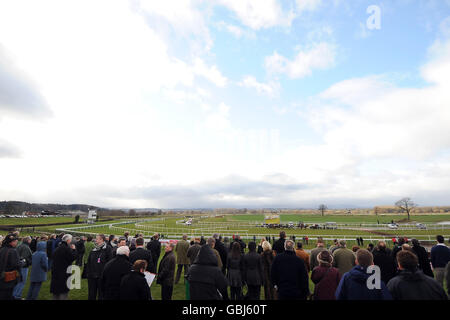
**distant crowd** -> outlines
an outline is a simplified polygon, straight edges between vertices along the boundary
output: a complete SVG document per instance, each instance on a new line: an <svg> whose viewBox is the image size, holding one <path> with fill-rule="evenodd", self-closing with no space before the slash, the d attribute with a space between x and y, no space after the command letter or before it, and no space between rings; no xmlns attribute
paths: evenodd
<svg viewBox="0 0 450 320"><path fill-rule="evenodd" d="M315 248L308 252L302 246L309 240L305 237L296 244L295 237L287 238L283 230L278 240L265 237L258 242L254 240L246 244L238 235L231 239L215 234L208 238L194 238L189 241L187 235L177 242L168 241L163 244L164 254L160 260L161 248L160 234L155 234L147 244L141 233L131 237L128 231L122 236L98 234L94 237L74 237L69 234L20 238L19 231L0 238L0 300L37 300L43 282L50 281L50 292L54 300L67 300L69 291L67 283L69 276L68 267L74 264L82 268L82 278L87 279L89 300L152 300L148 277L152 274L156 275L156 283L161 285L161 300L172 300L174 284L179 283L183 275L183 281L187 287L185 299L198 300L261 300L261 289L266 300L448 300L444 287L450 292L450 249L441 235L436 237L437 242L428 253L417 239L396 238L393 249L389 249L384 241L361 248L364 244L362 237L357 239L358 246L348 249L345 240L336 240L328 249L319 237ZM28 279L30 283L26 297L23 291ZM314 291L310 292L309 279L314 283ZM379 279L374 278L377 274L375 269L379 269ZM48 270L52 276L47 279Z"/></svg>

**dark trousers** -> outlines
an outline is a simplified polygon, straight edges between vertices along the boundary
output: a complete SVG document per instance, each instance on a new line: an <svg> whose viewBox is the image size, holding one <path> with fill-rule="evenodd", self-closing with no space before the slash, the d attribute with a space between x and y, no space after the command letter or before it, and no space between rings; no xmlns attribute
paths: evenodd
<svg viewBox="0 0 450 320"><path fill-rule="evenodd" d="M161 285L161 299L164 300L172 300L172 298L173 286L171 286Z"/></svg>
<svg viewBox="0 0 450 320"><path fill-rule="evenodd" d="M83 267L83 260L84 252L83 254L79 254L77 257L76 261L76 265L81 267L82 265Z"/></svg>
<svg viewBox="0 0 450 320"><path fill-rule="evenodd" d="M250 300L260 300L260 296L261 286L252 286L248 285L247 299Z"/></svg>
<svg viewBox="0 0 450 320"><path fill-rule="evenodd" d="M0 289L0 300L13 300L13 288L8 288L10 289Z"/></svg>
<svg viewBox="0 0 450 320"><path fill-rule="evenodd" d="M242 287L230 287L231 299L232 300L241 300L242 298Z"/></svg>
<svg viewBox="0 0 450 320"><path fill-rule="evenodd" d="M97 300L103 300L103 295L100 288L100 278L88 278L88 300Z"/></svg>
<svg viewBox="0 0 450 320"><path fill-rule="evenodd" d="M179 281L181 276L181 273L184 266L184 275L186 275L188 271L189 267L189 265L185 264L178 264L177 272L175 282L176 285Z"/></svg>

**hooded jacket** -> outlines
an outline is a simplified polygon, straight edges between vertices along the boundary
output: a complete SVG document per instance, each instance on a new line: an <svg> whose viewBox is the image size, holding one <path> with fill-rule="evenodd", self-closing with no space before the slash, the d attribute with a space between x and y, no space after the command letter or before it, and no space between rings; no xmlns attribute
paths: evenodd
<svg viewBox="0 0 450 320"><path fill-rule="evenodd" d="M387 287L395 300L447 300L447 296L444 290L437 281L432 278L427 276L420 270L411 271L405 270L401 270L398 275L388 282Z"/></svg>
<svg viewBox="0 0 450 320"><path fill-rule="evenodd" d="M367 273L367 268L362 267L357 265L348 272L344 274L340 282L335 294L337 300L392 300L392 297L384 282L381 281L381 289L369 289L367 285L367 280L372 274Z"/></svg>
<svg viewBox="0 0 450 320"><path fill-rule="evenodd" d="M205 245L200 250L197 257L194 262L194 263L189 269L187 278L189 282L190 292L190 299L193 300L222 300L220 299L228 300L227 287L227 280L218 266L217 258L213 251L209 246Z"/></svg>
<svg viewBox="0 0 450 320"><path fill-rule="evenodd" d="M46 255L47 242L43 241L37 242L36 252L32 256L32 266L30 276L30 282L43 282L47 280L48 262L47 253Z"/></svg>

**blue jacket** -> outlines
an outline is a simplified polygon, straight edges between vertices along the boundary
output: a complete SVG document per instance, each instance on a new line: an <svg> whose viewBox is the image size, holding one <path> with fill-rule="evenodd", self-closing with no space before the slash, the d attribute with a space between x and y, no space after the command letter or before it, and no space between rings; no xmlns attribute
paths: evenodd
<svg viewBox="0 0 450 320"><path fill-rule="evenodd" d="M32 256L32 267L30 275L30 282L43 282L47 280L48 260L46 251L46 247L47 243L45 241L41 241L37 243L37 248L36 252Z"/></svg>
<svg viewBox="0 0 450 320"><path fill-rule="evenodd" d="M339 284L335 294L337 300L392 300L392 297L384 282L380 280L381 282L381 289L369 289L367 285L367 280L371 275L366 272L367 268L364 268L360 266L355 266L348 272L344 274Z"/></svg>
<svg viewBox="0 0 450 320"><path fill-rule="evenodd" d="M450 260L450 249L445 245L435 245L431 250L431 261L433 268L445 268L447 264Z"/></svg>

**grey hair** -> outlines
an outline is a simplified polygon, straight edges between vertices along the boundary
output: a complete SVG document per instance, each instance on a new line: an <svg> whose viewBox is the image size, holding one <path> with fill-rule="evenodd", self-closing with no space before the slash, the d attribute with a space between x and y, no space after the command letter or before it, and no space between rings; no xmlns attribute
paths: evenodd
<svg viewBox="0 0 450 320"><path fill-rule="evenodd" d="M127 246L122 246L117 248L116 255L124 255L128 256L130 251L129 247Z"/></svg>
<svg viewBox="0 0 450 320"><path fill-rule="evenodd" d="M215 239L218 239L219 238L219 234L217 233L215 233L211 236Z"/></svg>
<svg viewBox="0 0 450 320"><path fill-rule="evenodd" d="M210 237L212 238L208 238L207 242L209 246L210 246L216 242L214 238Z"/></svg>
<svg viewBox="0 0 450 320"><path fill-rule="evenodd" d="M294 245L295 245L293 241L291 240L286 240L284 246L286 251L294 251Z"/></svg>
<svg viewBox="0 0 450 320"><path fill-rule="evenodd" d="M339 245L343 246L341 247L346 247L346 241L344 240L340 240L339 243Z"/></svg>
<svg viewBox="0 0 450 320"><path fill-rule="evenodd" d="M71 234L66 234L62 237L62 241L64 242L71 241L73 237L72 236Z"/></svg>

